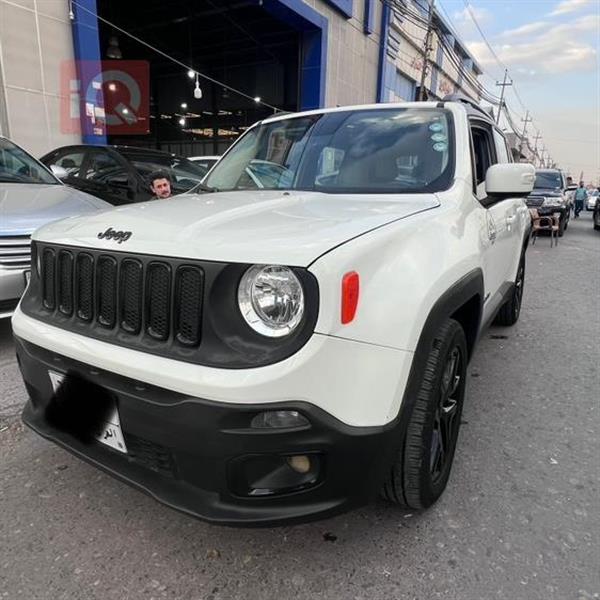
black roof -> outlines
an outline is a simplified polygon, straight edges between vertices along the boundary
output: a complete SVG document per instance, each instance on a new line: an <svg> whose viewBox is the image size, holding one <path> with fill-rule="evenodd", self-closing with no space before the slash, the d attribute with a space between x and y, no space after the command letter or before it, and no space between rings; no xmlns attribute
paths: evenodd
<svg viewBox="0 0 600 600"><path fill-rule="evenodd" d="M55 148L46 154L52 153L56 151L71 148L105 148L113 150L126 155L143 155L147 156L150 155L166 157L167 156L177 156L180 158L184 158L173 153L155 149L135 146L101 144L100 144L73 144Z"/></svg>

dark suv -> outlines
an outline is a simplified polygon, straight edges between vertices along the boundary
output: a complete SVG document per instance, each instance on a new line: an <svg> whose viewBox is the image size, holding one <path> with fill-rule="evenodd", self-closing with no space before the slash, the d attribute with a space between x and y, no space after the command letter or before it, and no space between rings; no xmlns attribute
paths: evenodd
<svg viewBox="0 0 600 600"><path fill-rule="evenodd" d="M526 203L529 208L535 208L541 216L551 215L556 213L560 213L559 230L558 234L561 238L568 226L572 202L571 198L567 193L567 185L563 172L558 169L537 169L533 192L526 198Z"/></svg>
<svg viewBox="0 0 600 600"><path fill-rule="evenodd" d="M39 159L56 174L66 184L100 198L114 205L119 205L150 200L153 195L149 186L148 177L153 171L164 170L170 174L172 193L177 194L187 192L202 180L208 170L182 157L152 149L118 146L75 145L58 148Z"/></svg>

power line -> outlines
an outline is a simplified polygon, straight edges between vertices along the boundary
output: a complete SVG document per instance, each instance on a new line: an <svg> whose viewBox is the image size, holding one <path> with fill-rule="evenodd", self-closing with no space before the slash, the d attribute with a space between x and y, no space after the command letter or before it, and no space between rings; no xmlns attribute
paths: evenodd
<svg viewBox="0 0 600 600"><path fill-rule="evenodd" d="M506 66L499 58L489 42L488 41L479 24L475 17L475 16L469 3L467 0L462 0L472 20L483 39L487 47L488 48L498 64L505 70L508 71L508 69Z"/></svg>
<svg viewBox="0 0 600 600"><path fill-rule="evenodd" d="M444 31L438 26L434 24L433 29L437 35L439 45L442 46L443 54L462 77L465 82L484 100L490 104L497 105L499 101L499 97L489 90L468 71L460 60L455 51L444 37ZM428 22L418 15L407 8L407 6L398 0L384 0L400 18L426 31ZM423 41L412 36L408 31L405 30L401 33L414 44L417 49L423 44Z"/></svg>

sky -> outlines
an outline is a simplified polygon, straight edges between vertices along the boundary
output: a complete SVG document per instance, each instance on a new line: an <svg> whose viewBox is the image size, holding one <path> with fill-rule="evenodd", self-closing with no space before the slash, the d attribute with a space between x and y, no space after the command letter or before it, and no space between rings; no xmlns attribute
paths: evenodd
<svg viewBox="0 0 600 600"><path fill-rule="evenodd" d="M600 71L598 54L600 43L600 0L435 0L438 6L485 71L480 80L487 89L499 95L501 88L496 86L496 81L502 81L506 66L522 105L512 88L506 88L506 100L519 122L529 108L533 121L527 125L531 139L539 129L542 139L537 143L544 144L557 164L578 179L582 170L585 181L600 185ZM475 25L470 13L474 14L476 20L495 53L491 52Z"/></svg>

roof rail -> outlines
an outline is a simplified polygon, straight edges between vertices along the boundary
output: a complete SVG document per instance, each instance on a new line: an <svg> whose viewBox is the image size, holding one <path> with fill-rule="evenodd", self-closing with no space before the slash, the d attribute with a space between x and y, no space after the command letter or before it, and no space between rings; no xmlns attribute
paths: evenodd
<svg viewBox="0 0 600 600"><path fill-rule="evenodd" d="M458 93L454 93L445 96L442 100L442 102L461 102L470 106L474 109L483 114L488 118L490 118L490 114L474 100L467 95Z"/></svg>

